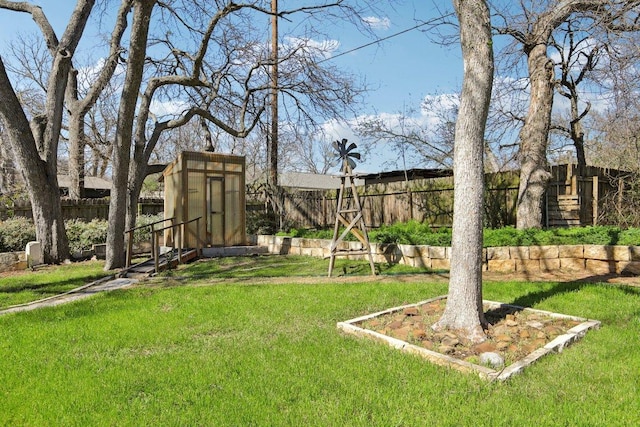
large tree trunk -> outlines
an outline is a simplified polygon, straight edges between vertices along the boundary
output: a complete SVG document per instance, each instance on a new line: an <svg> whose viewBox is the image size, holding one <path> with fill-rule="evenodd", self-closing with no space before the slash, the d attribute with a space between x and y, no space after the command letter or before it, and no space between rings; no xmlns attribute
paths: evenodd
<svg viewBox="0 0 640 427"><path fill-rule="evenodd" d="M446 308L440 320L433 325L434 329L452 329L465 331L467 338L477 343L485 339L484 328L486 324L482 304L482 225L484 182L483 156L484 152L484 136L493 82L493 57L489 8L484 0L453 0L460 24L460 35L464 66L463 86L460 107L455 130L454 161L454 208L450 281Z"/></svg>
<svg viewBox="0 0 640 427"><path fill-rule="evenodd" d="M517 229L536 228L542 227L543 198L550 175L547 164L547 149L553 103L554 87L553 63L547 56L547 42L540 42L531 49L528 56L528 64L531 90L529 107L526 119L520 133L520 179L517 209Z"/></svg>
<svg viewBox="0 0 640 427"><path fill-rule="evenodd" d="M107 237L107 249L105 269L110 269L123 267L125 263L124 236L126 217L128 209L129 177L129 172L132 140L137 101L143 75L151 13L156 3L155 0L140 0L135 2L131 28L130 45L126 76L121 96L113 155L113 179L110 202L109 215L109 225Z"/></svg>
<svg viewBox="0 0 640 427"><path fill-rule="evenodd" d="M134 155L134 160L131 165L129 176L129 187L128 191L129 209L126 218L126 228L129 229L135 227L137 213L136 209L146 174L147 169L148 159L136 159Z"/></svg>
<svg viewBox="0 0 640 427"><path fill-rule="evenodd" d="M27 185L38 239L42 245L44 262L57 263L68 258L69 248L62 215L57 175L58 146L64 110L64 100L73 56L84 31L87 22L96 0L78 0L68 24L59 42L51 26L39 7L27 2L10 2L0 0L1 8L30 14L42 32L53 58L47 84L45 110L40 116L36 117L37 125L31 127L12 87L3 64L0 59L0 114L17 162Z"/></svg>
<svg viewBox="0 0 640 427"><path fill-rule="evenodd" d="M69 75L66 100L69 113L69 157L68 174L70 182L69 197L77 199L83 198L85 194L85 149L86 145L85 119L91 108L93 108L114 74L122 51L121 42L124 33L127 27L127 17L131 8L130 1L122 1L116 19L110 42L109 54L99 72L93 80L89 88L82 99L78 89L77 70L72 70Z"/></svg>
<svg viewBox="0 0 640 427"><path fill-rule="evenodd" d="M58 263L70 257L67 237L65 231L60 202L60 191L58 186L55 165L44 161L40 156L33 133L19 101L9 80L3 63L0 59L0 119L4 127L4 142L8 143L25 181L32 206L33 217L36 228L36 238L41 243L45 263Z"/></svg>
<svg viewBox="0 0 640 427"><path fill-rule="evenodd" d="M68 164L69 188L69 197L73 199L82 199L84 196L85 161L84 150L85 146L84 117L75 112L69 115L69 160Z"/></svg>

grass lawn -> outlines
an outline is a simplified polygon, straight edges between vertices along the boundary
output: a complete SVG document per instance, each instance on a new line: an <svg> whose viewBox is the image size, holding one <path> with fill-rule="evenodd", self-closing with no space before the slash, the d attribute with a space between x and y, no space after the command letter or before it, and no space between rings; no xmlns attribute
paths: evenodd
<svg viewBox="0 0 640 427"><path fill-rule="evenodd" d="M232 276L230 267L216 261L196 263L141 286L107 293L66 305L0 317L0 425L69 425L354 426L557 426L627 426L640 424L640 289L602 284L501 282L485 284L484 298L601 320L602 327L562 353L545 358L505 383L488 383L476 377L440 367L373 342L346 336L337 331L336 322L360 315L446 293L446 284L425 280L407 281L396 275L373 281L311 279L293 276L285 283L257 283L258 272L267 270L263 265L241 264L236 260L237 269L255 277ZM287 275L303 269L301 264L291 270L287 262L298 263L302 258L290 257L278 259ZM224 281L217 280L223 273L233 277Z"/></svg>
<svg viewBox="0 0 640 427"><path fill-rule="evenodd" d="M34 271L30 270L4 273L0 274L0 309L15 305L42 299L68 291L114 273L103 271L104 261L86 261L67 264L42 267Z"/></svg>

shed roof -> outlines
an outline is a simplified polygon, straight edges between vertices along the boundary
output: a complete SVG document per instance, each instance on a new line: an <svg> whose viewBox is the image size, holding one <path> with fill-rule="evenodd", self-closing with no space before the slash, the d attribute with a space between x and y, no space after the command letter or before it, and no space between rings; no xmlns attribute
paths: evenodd
<svg viewBox="0 0 640 427"><path fill-rule="evenodd" d="M291 172L280 173L279 180L279 184L283 187L294 188L304 190L326 190L339 189L341 184L340 175L315 174L311 173ZM364 180L360 179L360 177L356 177L354 181L355 185L364 185Z"/></svg>

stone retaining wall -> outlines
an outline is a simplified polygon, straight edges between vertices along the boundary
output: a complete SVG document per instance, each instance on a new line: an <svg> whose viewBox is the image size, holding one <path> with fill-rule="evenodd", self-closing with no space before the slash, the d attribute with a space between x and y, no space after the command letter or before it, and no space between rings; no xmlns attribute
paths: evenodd
<svg viewBox="0 0 640 427"><path fill-rule="evenodd" d="M640 274L640 246L567 245L565 246L542 246L496 247L483 249L483 267L485 271L502 272L523 272L530 273L556 271L588 271L594 274ZM420 245L374 244L372 246L374 262L398 263L437 270L450 268L451 247L443 247ZM329 257L330 240L296 238L267 235L250 236L253 244L267 247L270 253L304 255L322 257ZM342 242L340 250L360 250L362 245L358 242ZM349 255L349 259L366 259L364 255Z"/></svg>
<svg viewBox="0 0 640 427"><path fill-rule="evenodd" d="M0 272L17 270L26 269L27 267L26 253L23 251L18 252L12 252L0 253Z"/></svg>

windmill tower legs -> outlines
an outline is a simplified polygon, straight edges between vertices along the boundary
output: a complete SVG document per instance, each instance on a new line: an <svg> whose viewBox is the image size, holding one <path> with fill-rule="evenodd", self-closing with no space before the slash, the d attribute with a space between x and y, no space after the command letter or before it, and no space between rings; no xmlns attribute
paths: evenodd
<svg viewBox="0 0 640 427"><path fill-rule="evenodd" d="M362 255L367 255L371 270L372 275L376 274L371 248L362 212L362 207L353 178L353 172L351 162L346 156L341 153L343 160L343 173L337 201L336 218L334 228L333 236L330 247L330 258L328 276L331 277L335 263L336 256ZM363 247L359 250L344 250L339 249L340 244L349 233L353 234L360 242ZM341 226L345 227L343 232L339 234ZM355 149L355 144L350 145ZM347 141L343 140L343 146Z"/></svg>

